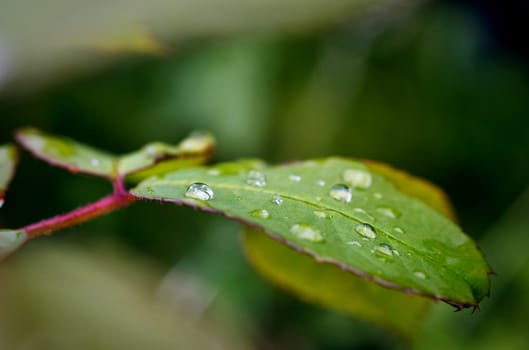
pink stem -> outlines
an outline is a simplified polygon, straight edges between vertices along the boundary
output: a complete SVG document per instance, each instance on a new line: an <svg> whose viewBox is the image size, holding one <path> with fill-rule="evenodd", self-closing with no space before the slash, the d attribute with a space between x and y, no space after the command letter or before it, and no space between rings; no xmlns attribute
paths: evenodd
<svg viewBox="0 0 529 350"><path fill-rule="evenodd" d="M124 187L122 179L115 179L114 184L115 192L95 202L74 210L68 213L59 215L21 228L19 229L27 233L27 240L42 235L48 235L56 231L83 223L92 219L106 214L118 209L129 205L137 199L129 194Z"/></svg>

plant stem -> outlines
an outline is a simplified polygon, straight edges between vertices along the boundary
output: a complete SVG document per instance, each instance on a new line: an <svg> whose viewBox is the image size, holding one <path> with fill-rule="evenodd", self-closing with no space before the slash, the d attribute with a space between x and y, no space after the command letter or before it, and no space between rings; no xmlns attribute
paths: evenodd
<svg viewBox="0 0 529 350"><path fill-rule="evenodd" d="M129 194L124 187L122 179L116 179L114 182L114 193L95 202L74 210L70 212L63 214L20 228L23 231L27 233L27 240L42 235L48 235L56 231L83 223L92 219L106 214L118 209L129 205L137 199Z"/></svg>

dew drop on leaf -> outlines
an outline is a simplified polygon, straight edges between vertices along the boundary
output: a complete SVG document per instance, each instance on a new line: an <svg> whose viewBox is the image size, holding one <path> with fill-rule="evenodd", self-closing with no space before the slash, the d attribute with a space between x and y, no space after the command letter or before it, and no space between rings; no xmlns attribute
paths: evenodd
<svg viewBox="0 0 529 350"><path fill-rule="evenodd" d="M362 189L367 189L371 186L372 182L372 177L370 173L366 171L353 169L346 169L343 174L343 181L349 185L355 188Z"/></svg>
<svg viewBox="0 0 529 350"><path fill-rule="evenodd" d="M376 199L382 199L383 197L384 196L380 193L377 192L373 194L373 197Z"/></svg>
<svg viewBox="0 0 529 350"><path fill-rule="evenodd" d="M313 214L317 217L321 219L327 219L331 218L331 215L328 213L324 211L313 211Z"/></svg>
<svg viewBox="0 0 529 350"><path fill-rule="evenodd" d="M266 186L266 178L264 174L260 172L255 170L250 170L252 171L249 171L246 179L246 183L253 186L262 187Z"/></svg>
<svg viewBox="0 0 529 350"><path fill-rule="evenodd" d="M390 246L386 244L380 244L373 249L373 252L378 255L384 257L389 257L393 256L394 252Z"/></svg>
<svg viewBox="0 0 529 350"><path fill-rule="evenodd" d="M359 247L362 247L362 244L360 242L356 241L347 241L346 244Z"/></svg>
<svg viewBox="0 0 529 350"><path fill-rule="evenodd" d="M331 187L331 188L329 192L329 195L334 199L341 202L348 203L351 201L352 197L352 191L350 187L344 184L336 184Z"/></svg>
<svg viewBox="0 0 529 350"><path fill-rule="evenodd" d="M250 212L249 213L251 216L260 218L265 219L269 218L270 216L268 210L264 209L257 209Z"/></svg>
<svg viewBox="0 0 529 350"><path fill-rule="evenodd" d="M299 238L307 240L314 242L321 242L325 240L319 230L316 229L311 226L304 224L296 224L291 227L290 232L297 236Z"/></svg>
<svg viewBox="0 0 529 350"><path fill-rule="evenodd" d="M372 216L363 209L361 208L353 208L353 210L356 214L357 218L363 221L374 222L375 220L373 216Z"/></svg>
<svg viewBox="0 0 529 350"><path fill-rule="evenodd" d="M389 218L395 219L401 216L401 213L395 209L390 207L381 206L376 209L377 212Z"/></svg>
<svg viewBox="0 0 529 350"><path fill-rule="evenodd" d="M320 179L319 178L316 182L317 185L321 187L325 186L326 182L324 180Z"/></svg>
<svg viewBox="0 0 529 350"><path fill-rule="evenodd" d="M90 164L94 167L98 167L100 164L100 163L99 159L95 158L93 158L90 160Z"/></svg>
<svg viewBox="0 0 529 350"><path fill-rule="evenodd" d="M300 182L302 178L301 177L301 176L295 174L291 174L290 176L289 174L289 180L295 182Z"/></svg>
<svg viewBox="0 0 529 350"><path fill-rule="evenodd" d="M426 279L426 275L422 272L420 271L416 271L415 273L414 271L414 276L420 279Z"/></svg>
<svg viewBox="0 0 529 350"><path fill-rule="evenodd" d="M283 204L283 200L281 196L277 195L274 195L272 199L272 203L273 203L277 205L281 205Z"/></svg>
<svg viewBox="0 0 529 350"><path fill-rule="evenodd" d="M394 231L401 234L405 232L402 228L398 227L396 227L395 226Z"/></svg>
<svg viewBox="0 0 529 350"><path fill-rule="evenodd" d="M212 189L206 184L197 182L198 183L193 183L189 185L185 194L185 197L199 200L203 200L205 201L210 200L214 198L214 193Z"/></svg>
<svg viewBox="0 0 529 350"><path fill-rule="evenodd" d="M213 168L207 171L207 173L208 175L213 176L219 176L221 172L220 171L219 169Z"/></svg>
<svg viewBox="0 0 529 350"><path fill-rule="evenodd" d="M372 239L376 238L376 232L374 228L370 225L366 223L364 223L356 225L355 230L356 232L365 238Z"/></svg>

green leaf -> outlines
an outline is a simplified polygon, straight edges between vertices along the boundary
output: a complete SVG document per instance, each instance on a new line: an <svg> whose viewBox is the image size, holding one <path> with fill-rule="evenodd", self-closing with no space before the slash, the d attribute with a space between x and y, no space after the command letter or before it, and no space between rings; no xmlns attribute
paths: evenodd
<svg viewBox="0 0 529 350"><path fill-rule="evenodd" d="M242 170L237 174L226 174L207 167L184 169L145 181L131 191L138 197L187 205L206 211L222 214L253 226L302 253L310 255L318 262L333 264L386 287L445 301L460 307L476 306L489 291L488 267L477 247L454 223L421 201L405 194L384 176L372 172L362 163L344 159L332 158L323 160L309 161L251 171ZM236 169L236 163L228 166Z"/></svg>
<svg viewBox="0 0 529 350"><path fill-rule="evenodd" d="M11 145L2 145L0 148L0 207L2 207L4 200L5 191L6 191L13 176L15 171L18 156L17 151L15 147Z"/></svg>
<svg viewBox="0 0 529 350"><path fill-rule="evenodd" d="M323 305L337 310L347 312L388 329L408 341L415 339L421 328L422 321L429 312L431 304L427 299L417 298L385 288L358 277L349 277L347 272L326 264L319 264L306 255L299 254L256 230L246 227L243 232L242 244L248 258L254 267L264 276L276 284L308 301ZM371 161L363 161L370 169L388 178L403 192L420 199L447 217L454 218L453 210L443 191L430 183L384 164Z"/></svg>
<svg viewBox="0 0 529 350"><path fill-rule="evenodd" d="M16 138L19 143L36 157L39 158L52 165L64 168L74 173L80 172L97 176L112 178L115 176L115 165L116 159L114 155L88 146L66 137L53 136L33 128L26 128L19 130L16 134Z"/></svg>
<svg viewBox="0 0 529 350"><path fill-rule="evenodd" d="M187 167L204 163L209 158L213 151L215 142L213 137L207 133L195 132L176 146L169 145L164 143L156 142L148 144L139 151L120 157L118 164L118 173L122 175L134 174L134 178L140 179L178 169L183 167Z"/></svg>
<svg viewBox="0 0 529 350"><path fill-rule="evenodd" d="M319 264L307 255L302 255L256 230L246 227L243 233L242 243L248 258L254 267L265 277L287 290L299 296L306 301L322 305L341 311L350 313L373 323L383 326L402 338L408 340L413 340L418 333L423 320L430 308L432 302L428 299L416 297L385 288L357 276L352 275L329 264Z"/></svg>
<svg viewBox="0 0 529 350"><path fill-rule="evenodd" d="M16 137L19 143L35 156L53 165L64 168L75 173L79 172L97 176L106 177L111 179L133 175L132 179L139 179L187 166L202 164L208 159L214 147L214 140L209 134L201 133L195 133L185 139L177 146L173 146L157 142L148 144L140 150L123 156L114 155L83 144L68 138L48 134L32 128L26 128L17 132Z"/></svg>
<svg viewBox="0 0 529 350"><path fill-rule="evenodd" d="M23 244L26 238L26 234L24 231L12 230L0 230L0 258L8 254L18 248L22 244Z"/></svg>

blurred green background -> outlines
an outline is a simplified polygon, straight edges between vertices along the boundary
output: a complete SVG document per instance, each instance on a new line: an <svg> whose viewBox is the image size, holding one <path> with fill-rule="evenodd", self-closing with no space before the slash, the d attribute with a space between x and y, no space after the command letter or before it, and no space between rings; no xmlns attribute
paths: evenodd
<svg viewBox="0 0 529 350"><path fill-rule="evenodd" d="M80 1L74 6L55 0L41 12L33 1L0 1L0 143L8 142L17 128L30 125L117 153L131 151L152 140L176 143L193 129L211 130L219 142L214 161L256 156L272 163L332 155L366 158L383 161L439 184L451 197L464 230L479 242L495 271L491 299L484 301L481 313L455 313L445 304L436 305L415 344L403 344L384 330L345 315L304 303L268 283L250 268L239 247L238 224L189 209L152 203L140 203L117 213L30 243L12 259L15 267L0 270L0 282L18 292L20 307L14 301L0 308L0 349L3 337L25 349L55 349L82 348L41 335L67 329L78 311L81 328L101 341L85 348L131 349L136 337L158 349L183 348L334 349L395 348L454 349L529 349L529 254L529 49L520 29L529 9L523 2L378 0L289 1L154 1L148 5ZM81 175L74 176L24 155L0 216L0 227L14 228L87 204L112 190L105 181ZM108 296L120 290L148 288L149 293L175 295L186 308L174 322L182 326L194 318L212 319L214 331L199 329L213 338L210 343L195 344L191 341L204 336L182 331L180 345L165 341L170 330L150 326L172 316L153 314L142 297L139 307L108 308ZM127 312L151 325L145 328L140 322L111 331L64 301L90 303L121 325ZM111 284L103 281L152 265L152 271ZM86 288L72 288L57 294L53 286L86 283ZM37 310L30 320L14 314ZM227 327L220 341L214 337L220 327ZM130 344L115 341L132 333ZM78 266L79 276L63 266ZM108 269L99 262L109 260ZM59 308L37 307L51 304Z"/></svg>

